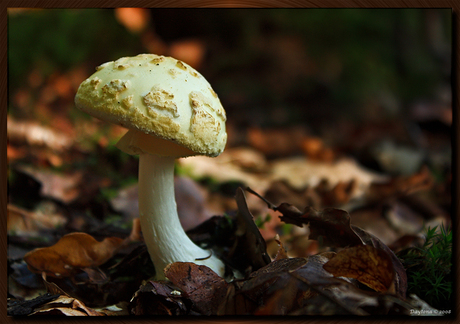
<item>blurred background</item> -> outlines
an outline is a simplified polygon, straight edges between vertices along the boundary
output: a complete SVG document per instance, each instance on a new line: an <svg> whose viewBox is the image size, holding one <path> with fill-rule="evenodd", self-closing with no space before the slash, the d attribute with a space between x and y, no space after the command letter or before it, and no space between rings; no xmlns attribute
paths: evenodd
<svg viewBox="0 0 460 324"><path fill-rule="evenodd" d="M448 9L152 9L130 8L104 9L10 9L8 13L8 199L9 259L21 258L29 249L53 243L64 234L76 231L88 232L98 238L128 235L132 220L137 216L137 158L123 153L113 146L126 130L95 119L75 108L74 97L80 83L92 74L98 65L125 56L150 53L172 56L189 64L203 74L218 95L227 113L228 144L225 152L216 159L187 158L178 163L176 193L182 223L187 230L214 214L221 214L236 208L234 198L236 187L248 185L275 203L288 202L302 210L305 206L342 208L350 212L353 223L371 232L396 249L400 238L413 242L426 225L449 224L451 211L452 99L451 76L452 40L452 11ZM265 239L269 242L279 233L291 255L302 256L316 253L319 246L308 239L308 233L282 224L257 197L248 196L248 204ZM13 284L10 293L17 296L27 295L22 285Z"/></svg>
<svg viewBox="0 0 460 324"><path fill-rule="evenodd" d="M223 103L229 117L230 145L246 144L262 130L276 128L300 128L306 133L319 136L335 145L350 145L351 134L366 125L376 124L402 128L411 134L405 140L417 142L418 123L437 120L440 127L448 126L451 119L451 11L437 9L157 9L119 8L121 9L47 10L9 9L8 18L9 116L15 120L32 120L76 137L75 124L88 117L74 109L73 97L80 82L90 75L98 65L117 58L146 52L173 56L186 62L201 72L211 83Z"/></svg>

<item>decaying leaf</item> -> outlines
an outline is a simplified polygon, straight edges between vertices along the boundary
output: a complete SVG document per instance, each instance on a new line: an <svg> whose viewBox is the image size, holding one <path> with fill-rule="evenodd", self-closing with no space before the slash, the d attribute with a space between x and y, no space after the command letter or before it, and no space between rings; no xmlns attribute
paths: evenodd
<svg viewBox="0 0 460 324"><path fill-rule="evenodd" d="M275 238L279 245L278 253L273 261L266 260L264 244L254 248L258 243L257 229L246 226L253 223L252 216L248 209L242 189L237 192L238 213L235 219L238 225L228 228L226 245L229 237L236 237L235 241L241 241L238 249L231 250L234 257L239 256L261 260L253 263L260 266L255 271L252 266L241 269L247 269L246 277L228 282L218 276L208 268L191 263L176 262L165 268L165 274L170 281L152 281L142 286L133 299L131 313L139 315L156 314L237 315L326 315L350 314L355 315L384 314L407 314L411 306L400 298L405 294L404 287L396 285L405 273L399 273L398 264L392 257L391 251L380 241L364 231L350 224L348 213L339 210L311 211L301 212L290 204L275 206L266 201L270 208L275 209L294 224L309 224L314 227L315 237L324 236L325 240L343 248L342 252L325 252L305 258L288 258L279 238ZM209 231L222 227L224 218L215 216L199 231L190 236L198 238L201 234L209 238ZM362 289L363 283L376 291ZM243 237L234 234L241 231ZM330 239L330 235L340 237Z"/></svg>
<svg viewBox="0 0 460 324"><path fill-rule="evenodd" d="M252 261L247 265L251 268L246 268L245 272L251 272L260 268L266 265L271 261L266 251L266 244L253 220L254 218L250 212L245 199L244 191L240 188L238 188L235 199L236 199L238 207L237 228L236 234L237 238L234 245L235 255L238 255L238 258L243 258L245 256Z"/></svg>
<svg viewBox="0 0 460 324"><path fill-rule="evenodd" d="M349 198L353 199L361 197L366 193L370 184L377 181L384 181L386 177L363 168L358 162L353 159L343 157L331 163L321 163L309 160L302 157L291 157L293 158L278 159L271 164L270 181L283 180L293 188L300 190L307 188L314 188L323 181L327 182L330 189L336 186L339 182L345 183L354 182L353 190L349 194Z"/></svg>
<svg viewBox="0 0 460 324"><path fill-rule="evenodd" d="M264 308L270 298L279 291L287 288L286 285L290 278L287 274L291 271L298 269L309 261L305 258L288 258L271 262L262 268L252 273L249 278L240 282L232 282L227 291L227 296L219 311L219 315L242 315L253 314L258 308ZM290 296L295 295L296 288L289 290ZM266 309L260 312L267 313Z"/></svg>
<svg viewBox="0 0 460 324"><path fill-rule="evenodd" d="M40 193L43 197L50 197L65 203L70 203L76 200L80 193L80 187L83 182L83 173L80 171L76 171L65 175L50 171L27 166L22 166L17 168L35 179L41 184Z"/></svg>
<svg viewBox="0 0 460 324"><path fill-rule="evenodd" d="M8 203L7 208L7 220L8 234L12 234L26 236L30 236L37 235L40 230L53 229L66 223L67 219L62 215L54 211L52 207L47 209L51 209L51 212L45 212L40 210L34 211L29 211L14 205ZM46 207L44 203L40 206Z"/></svg>
<svg viewBox="0 0 460 324"><path fill-rule="evenodd" d="M253 216L248 208L243 190L239 187L236 194L236 201L239 208L235 216L215 216L204 222L199 226L186 232L195 243L201 245L205 244L207 248L213 249L220 258L230 267L236 270L242 274L246 275L266 265L271 261L266 249L266 244L257 227L254 222Z"/></svg>
<svg viewBox="0 0 460 324"><path fill-rule="evenodd" d="M30 121L18 121L10 117L9 115L7 127L8 137L10 141L25 143L30 146L46 146L53 150L60 152L67 150L74 144L73 138L62 132L59 132L52 128L41 125L39 123Z"/></svg>
<svg viewBox="0 0 460 324"><path fill-rule="evenodd" d="M228 283L209 268L203 265L199 265L189 262L176 262L167 266L164 271L167 278L182 291L184 295L192 301L194 309L201 314L206 315L211 315L216 314L219 307L225 298Z"/></svg>
<svg viewBox="0 0 460 324"><path fill-rule="evenodd" d="M77 299L63 295L55 300L44 305L38 309L30 315L54 315L77 316L104 316L104 314L97 311L88 307L82 302Z"/></svg>
<svg viewBox="0 0 460 324"><path fill-rule="evenodd" d="M250 314L267 315L358 315L381 314L407 314L410 306L404 304L398 297L365 290L359 288L356 280L347 278L336 278L324 269L323 265L333 258L336 253L326 252L306 258L297 258L281 259L273 262L253 273L248 279L230 283L226 300L219 311L219 315L246 315Z"/></svg>
<svg viewBox="0 0 460 324"><path fill-rule="evenodd" d="M336 277L346 277L355 279L378 292L387 292L394 293L394 277L395 275L391 259L386 252L369 245L360 245L352 247L346 248L340 251L330 260L323 266L325 270L331 273Z"/></svg>
<svg viewBox="0 0 460 324"><path fill-rule="evenodd" d="M57 277L70 277L81 271L82 269L96 267L104 263L111 258L123 242L123 239L115 237L109 237L100 242L88 234L79 232L68 234L62 237L55 245L48 247L36 249L26 254L24 258L30 270L37 273L45 273L50 276Z"/></svg>
<svg viewBox="0 0 460 324"><path fill-rule="evenodd" d="M395 290L398 296L406 299L406 293L408 285L407 280L407 276L404 267L399 259L391 249L379 239L375 236L364 230L356 226L352 226L354 230L360 237L366 245L370 245L378 249L384 250L391 259L393 268L395 272Z"/></svg>
<svg viewBox="0 0 460 324"><path fill-rule="evenodd" d="M389 257L395 273L395 292L400 296L405 298L407 287L407 278L405 270L400 261L393 252L382 242L376 237L356 226L350 224L350 217L346 211L333 208L327 208L320 211L307 207L303 213L299 211L296 207L286 203L282 203L277 207L250 189L247 190L258 196L267 203L268 207L281 213L280 219L285 222L294 224L300 226L304 224L309 224L311 233L309 237L316 240L321 237L330 247L350 247L364 245L370 245L385 252Z"/></svg>
<svg viewBox="0 0 460 324"><path fill-rule="evenodd" d="M46 293L35 298L28 300L12 300L8 297L7 308L7 316L26 316L32 313L34 309L40 307L40 306L58 298L60 295Z"/></svg>
<svg viewBox="0 0 460 324"><path fill-rule="evenodd" d="M131 301L131 307L130 312L135 315L186 315L190 314L191 303L186 297L182 296L182 292L169 281L149 281L141 286L139 290L134 295Z"/></svg>
<svg viewBox="0 0 460 324"><path fill-rule="evenodd" d="M310 228L310 238L316 240L323 239L326 245L333 247L340 247L360 245L364 243L351 227L349 214L343 210L332 208L328 208L318 211L310 207L306 207L303 213L294 206L287 203L281 203L278 207L272 204L252 190L248 188L248 191L258 196L267 203L268 207L283 214L279 217L283 222L296 225L301 227L308 224Z"/></svg>
<svg viewBox="0 0 460 324"><path fill-rule="evenodd" d="M376 181L372 182L366 195L370 201L380 201L395 197L406 196L413 193L431 188L434 184L434 180L428 167L422 167L418 173L408 176L394 177L386 181Z"/></svg>

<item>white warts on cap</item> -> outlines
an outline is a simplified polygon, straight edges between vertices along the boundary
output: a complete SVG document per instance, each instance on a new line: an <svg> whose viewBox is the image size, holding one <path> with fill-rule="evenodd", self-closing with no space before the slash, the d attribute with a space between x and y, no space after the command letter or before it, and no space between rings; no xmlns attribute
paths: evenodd
<svg viewBox="0 0 460 324"><path fill-rule="evenodd" d="M130 82L128 79L127 81L116 79L111 81L107 84L102 87L102 92L104 95L113 96L117 98L119 93L129 88Z"/></svg>
<svg viewBox="0 0 460 324"><path fill-rule="evenodd" d="M169 111L175 117L179 117L180 115L177 110L177 106L173 100L174 98L173 94L165 90L160 88L158 84L152 88L152 90L146 94L143 98L144 103L148 109L152 109L156 108L157 109Z"/></svg>

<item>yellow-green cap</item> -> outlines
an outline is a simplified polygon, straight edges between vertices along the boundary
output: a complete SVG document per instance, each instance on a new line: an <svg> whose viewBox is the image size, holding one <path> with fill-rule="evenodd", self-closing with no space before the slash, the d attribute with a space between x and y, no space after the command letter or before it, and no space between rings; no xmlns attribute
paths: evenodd
<svg viewBox="0 0 460 324"><path fill-rule="evenodd" d="M159 56L154 54L141 54L134 57L126 57L100 65L94 74L81 83L75 98L75 103L78 108L99 119L120 125L132 130L155 136L178 144L198 154L217 156L224 150L227 138L225 123L226 119L226 114L218 97L206 79L194 69L185 63L172 57Z"/></svg>

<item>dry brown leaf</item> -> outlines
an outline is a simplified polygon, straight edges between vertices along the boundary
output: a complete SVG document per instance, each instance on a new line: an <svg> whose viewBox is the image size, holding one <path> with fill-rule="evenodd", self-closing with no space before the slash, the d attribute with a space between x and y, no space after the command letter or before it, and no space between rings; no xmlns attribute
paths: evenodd
<svg viewBox="0 0 460 324"><path fill-rule="evenodd" d="M395 274L391 259L386 252L369 245L360 245L341 250L322 267L336 277L342 277L353 278L378 292L387 292L394 293L394 282Z"/></svg>
<svg viewBox="0 0 460 324"><path fill-rule="evenodd" d="M282 221L300 226L304 224L309 224L310 232L310 238L315 239L323 238L325 243L329 246L340 247L369 245L378 249L384 252L390 260L393 273L395 273L393 291L405 298L407 287L407 279L405 270L400 261L388 247L376 237L356 226L350 224L350 216L346 211L332 208L327 208L320 211L314 210L313 208L307 207L303 213L299 211L296 207L286 203L282 203L278 206L274 205L249 188L246 189L259 197L267 203L268 207L283 214L280 217Z"/></svg>
<svg viewBox="0 0 460 324"><path fill-rule="evenodd" d="M301 227L308 224L310 231L310 238L317 240L321 239L330 246L337 247L353 246L363 244L362 240L354 231L351 226L349 214L344 210L333 208L326 208L319 211L307 206L303 213L293 205L286 203L282 203L278 206L274 205L248 187L248 191L254 194L266 202L269 208L281 213L280 219L284 222L289 224L293 224Z"/></svg>
<svg viewBox="0 0 460 324"><path fill-rule="evenodd" d="M368 199L372 201L380 201L395 197L406 196L419 191L430 189L434 184L434 180L429 169L425 166L417 173L410 176L403 176L391 178L390 180L383 182L378 182L376 181L371 184L367 193Z"/></svg>
<svg viewBox="0 0 460 324"><path fill-rule="evenodd" d="M44 305L30 315L54 315L77 316L104 316L104 314L94 310L88 307L82 302L77 299L63 295L55 300Z"/></svg>
<svg viewBox="0 0 460 324"><path fill-rule="evenodd" d="M66 134L63 133L31 121L18 121L8 116L7 127L7 131L9 140L14 142L25 143L30 146L45 146L57 152L61 152L70 149L74 143L74 140Z"/></svg>
<svg viewBox="0 0 460 324"><path fill-rule="evenodd" d="M80 194L80 186L83 180L83 172L77 171L66 174L61 174L47 170L43 170L28 166L19 166L18 170L27 174L41 183L40 194L46 197L50 197L66 203L70 203L76 200Z"/></svg>
<svg viewBox="0 0 460 324"><path fill-rule="evenodd" d="M406 272L404 267L399 259L389 247L385 244L378 238L370 233L356 226L351 226L357 234L363 240L364 244L372 246L380 250L385 251L390 258L392 262L392 264L395 274L394 282L395 286L394 288L397 295L403 297L401 298L406 298L406 294L408 285Z"/></svg>
<svg viewBox="0 0 460 324"><path fill-rule="evenodd" d="M7 205L7 229L9 234L29 236L37 235L40 230L47 229L52 229L65 224L68 220L62 215L54 212L50 213L28 211L22 208L9 204Z"/></svg>
<svg viewBox="0 0 460 324"><path fill-rule="evenodd" d="M195 156L184 159L179 159L178 162L181 166L189 170L193 177L197 178L210 177L220 182L235 181L239 181L257 190L262 191L268 186L271 180L264 172L266 169L266 161L264 157L250 149L234 148L229 150L225 150L222 154L215 158L211 159L204 156ZM250 158L261 164L257 167L249 162Z"/></svg>
<svg viewBox="0 0 460 324"><path fill-rule="evenodd" d="M329 185L328 190L330 190L340 182L346 183L354 182L354 186L349 194L349 199L361 198L367 191L372 182L383 182L388 178L368 170L363 167L353 159L349 158L341 158L331 163L310 161L304 157L293 157L291 158L280 159L274 160L271 164L271 170L269 178L270 182L277 181L284 181L294 189L299 190L305 190L305 188L314 188L324 181Z"/></svg>
<svg viewBox="0 0 460 324"><path fill-rule="evenodd" d="M35 249L24 256L24 259L31 271L38 273L45 273L50 276L57 277L67 277L72 276L85 268L96 267L104 263L111 258L123 242L123 239L115 237L109 237L100 242L88 234L76 232L68 234L62 237L55 245L48 247Z"/></svg>

